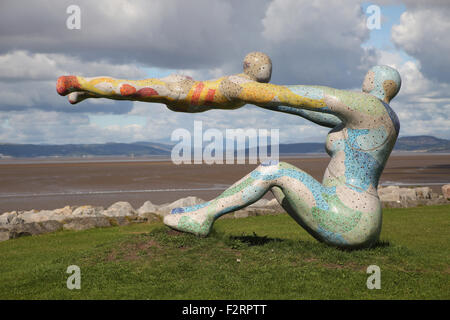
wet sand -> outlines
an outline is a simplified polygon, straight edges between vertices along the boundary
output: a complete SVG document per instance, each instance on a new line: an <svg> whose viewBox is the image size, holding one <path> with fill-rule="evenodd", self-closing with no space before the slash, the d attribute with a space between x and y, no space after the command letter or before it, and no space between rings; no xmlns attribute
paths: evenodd
<svg viewBox="0 0 450 320"><path fill-rule="evenodd" d="M0 161L0 213L13 210L46 209L54 209L69 205L73 206L87 204L107 207L116 201L128 201L137 209L146 199L158 204L170 202L186 196L196 196L206 200L211 199L255 168L255 164L235 165L226 164L222 165L175 165L171 162L158 159L63 159L59 160L11 159ZM442 185L450 182L450 154L395 154L390 157L380 181L382 185L397 184L414 185L427 185L439 193ZM320 181L330 158L326 156L293 157L282 157L281 160L288 162L304 170Z"/></svg>

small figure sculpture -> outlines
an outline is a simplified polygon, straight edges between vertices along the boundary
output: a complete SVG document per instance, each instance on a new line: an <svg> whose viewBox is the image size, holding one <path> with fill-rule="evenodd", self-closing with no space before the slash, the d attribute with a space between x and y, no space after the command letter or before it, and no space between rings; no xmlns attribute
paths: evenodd
<svg viewBox="0 0 450 320"><path fill-rule="evenodd" d="M322 126L332 128L327 137L326 150L331 159L321 183L305 172L285 162L271 161L263 163L214 199L199 205L174 209L164 219L164 223L172 228L202 236L208 235L215 220L223 215L243 208L257 201L270 190L281 205L295 221L315 238L330 245L345 248L360 248L373 246L379 238L382 221L382 210L377 191L378 181L399 134L399 120L389 104L399 91L401 84L400 74L389 66L375 66L366 73L361 92L353 92L321 86L290 85L285 86L269 84L272 67L270 58L263 53L255 52L245 56L243 73L208 81L195 81L189 77L173 75L160 79L149 79L136 81L111 79L106 77L86 78L75 76L61 76L57 82L57 93L68 96L70 103L77 103L87 98L104 98L165 103L169 109L179 112L201 112L212 109L235 109L249 103L267 109L301 116Z"/></svg>

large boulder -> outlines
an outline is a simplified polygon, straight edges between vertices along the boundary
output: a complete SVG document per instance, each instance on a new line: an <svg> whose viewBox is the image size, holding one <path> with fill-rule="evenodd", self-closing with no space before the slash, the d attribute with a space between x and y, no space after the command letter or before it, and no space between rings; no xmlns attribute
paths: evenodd
<svg viewBox="0 0 450 320"><path fill-rule="evenodd" d="M110 220L106 217L84 217L82 218L71 218L66 220L65 223L66 222L63 226L64 231L65 230L84 230L99 227L107 227L111 226Z"/></svg>
<svg viewBox="0 0 450 320"><path fill-rule="evenodd" d="M266 207L269 202L269 200L263 198L261 199L260 199L254 203L247 207L252 208L262 208Z"/></svg>
<svg viewBox="0 0 450 320"><path fill-rule="evenodd" d="M379 187L378 192L379 197L382 202L400 202L400 188L397 186L389 186L387 187L380 188Z"/></svg>
<svg viewBox="0 0 450 320"><path fill-rule="evenodd" d="M442 186L442 191L444 199L450 200L450 184L447 184Z"/></svg>
<svg viewBox="0 0 450 320"><path fill-rule="evenodd" d="M0 242L3 241L9 240L10 238L10 234L9 229L4 228L0 228Z"/></svg>
<svg viewBox="0 0 450 320"><path fill-rule="evenodd" d="M279 204L278 200L274 198L267 202L265 207L267 208L265 209L271 209L278 212L285 212L284 208Z"/></svg>
<svg viewBox="0 0 450 320"><path fill-rule="evenodd" d="M6 212L1 215L0 216L0 225L3 225L10 224L13 219L18 216L18 213L15 211L11 211L13 212Z"/></svg>
<svg viewBox="0 0 450 320"><path fill-rule="evenodd" d="M256 212L252 210L248 210L242 209L244 210L239 210L234 212L233 216L238 219L241 218L246 218L252 216L256 216Z"/></svg>
<svg viewBox="0 0 450 320"><path fill-rule="evenodd" d="M106 210L103 211L102 214L109 217L116 217L121 216L123 217L128 216L132 216L136 215L136 213L132 206L127 202L117 202L112 205Z"/></svg>
<svg viewBox="0 0 450 320"><path fill-rule="evenodd" d="M419 200L426 199L431 199L432 191L430 187L417 187L414 189L416 194L416 198Z"/></svg>
<svg viewBox="0 0 450 320"><path fill-rule="evenodd" d="M80 216L84 217L101 216L104 209L103 207L94 207L89 205L85 205L77 208L72 212L72 216L78 217Z"/></svg>
<svg viewBox="0 0 450 320"><path fill-rule="evenodd" d="M146 201L137 211L137 212L139 216L143 216L149 213L156 213L158 210L158 206L154 204L150 201Z"/></svg>
<svg viewBox="0 0 450 320"><path fill-rule="evenodd" d="M55 209L53 210L53 214L61 215L64 216L68 216L72 215L73 211L73 208L69 206L65 206L64 208Z"/></svg>
<svg viewBox="0 0 450 320"><path fill-rule="evenodd" d="M57 221L62 221L66 219L72 215L72 209L70 206L66 206L66 207L58 209L52 210L42 210L40 211L32 210L19 213L18 218L22 219L25 223L40 222L48 221L52 220Z"/></svg>
<svg viewBox="0 0 450 320"><path fill-rule="evenodd" d="M154 204L150 201L147 201L137 210L138 216L137 222L158 222L160 221L160 217L158 214L159 206L158 206Z"/></svg>
<svg viewBox="0 0 450 320"><path fill-rule="evenodd" d="M14 238L31 235L35 235L52 232L56 231L61 229L62 225L60 222L54 220L50 221L38 222L33 222L17 224L11 224L8 229L9 229L9 238Z"/></svg>
<svg viewBox="0 0 450 320"><path fill-rule="evenodd" d="M158 215L162 216L166 215L170 213L172 209L180 207L184 207L197 205L206 202L200 198L192 196L188 197L179 199L167 205L163 205L158 208Z"/></svg>
<svg viewBox="0 0 450 320"><path fill-rule="evenodd" d="M399 191L400 201L415 201L416 199L416 191L415 189L407 188L399 188Z"/></svg>

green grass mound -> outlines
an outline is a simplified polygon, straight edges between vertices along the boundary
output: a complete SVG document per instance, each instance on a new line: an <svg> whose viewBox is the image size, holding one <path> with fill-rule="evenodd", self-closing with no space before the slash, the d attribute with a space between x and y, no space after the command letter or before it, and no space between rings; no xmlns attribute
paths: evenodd
<svg viewBox="0 0 450 320"><path fill-rule="evenodd" d="M287 215L250 217L243 219L221 219L215 224L213 233L205 239L171 230L160 223L131 225L82 231L66 231L0 242L0 299L450 299L449 245L450 209L449 205L406 209L388 209L384 211L382 236L376 247L366 250L344 251L321 244L310 236ZM69 276L66 272L68 265L78 265L81 270L81 290L68 290L65 284ZM381 289L369 290L365 284L369 276L366 272L368 265L378 265L381 270Z"/></svg>

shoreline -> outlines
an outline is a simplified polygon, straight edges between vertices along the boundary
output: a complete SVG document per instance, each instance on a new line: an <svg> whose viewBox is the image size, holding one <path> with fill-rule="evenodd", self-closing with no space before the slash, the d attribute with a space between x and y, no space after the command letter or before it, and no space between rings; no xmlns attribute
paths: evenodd
<svg viewBox="0 0 450 320"><path fill-rule="evenodd" d="M127 162L173 162L169 156L160 156L156 155L154 156L135 157L125 156L98 156L76 157L62 157L58 156L50 157L32 157L28 158L20 157L15 158L13 157L8 157L0 158L0 165L19 164L29 164L40 163L44 164L71 163L104 163ZM329 154L325 153L298 153L289 154L291 153L280 154L279 159L299 159L322 158L329 158ZM450 156L450 152L420 152L398 151L392 151L391 156L401 157L414 156ZM248 164L248 159L246 159L246 164Z"/></svg>
<svg viewBox="0 0 450 320"><path fill-rule="evenodd" d="M184 197L194 196L207 200L213 199L229 186L256 168L257 164L225 164L221 165L193 164L176 165L169 161L164 161L160 158L121 158L114 157L97 159L85 158L80 160L72 158L56 159L37 159L17 161L0 161L0 212L35 209L40 210L59 208L66 206L90 205L107 207L117 201L126 201L136 207L149 200L156 204L168 203ZM435 192L440 193L441 186L450 183L450 156L443 154L392 153L380 180L382 186L396 185L404 187L409 186L428 186ZM280 160L288 162L308 173L320 182L330 159L328 155L309 154L297 156L281 156Z"/></svg>

